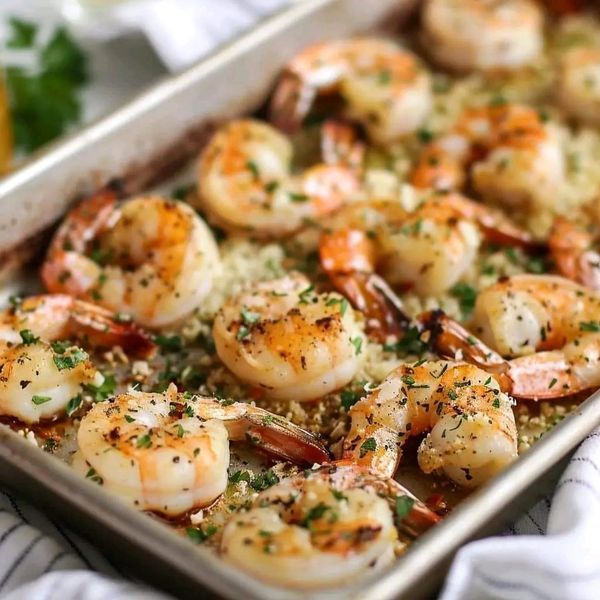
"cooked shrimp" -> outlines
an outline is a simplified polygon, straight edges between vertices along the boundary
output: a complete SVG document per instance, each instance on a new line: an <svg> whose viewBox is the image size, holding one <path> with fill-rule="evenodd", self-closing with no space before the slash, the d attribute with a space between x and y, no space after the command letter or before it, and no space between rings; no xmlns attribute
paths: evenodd
<svg viewBox="0 0 600 600"><path fill-rule="evenodd" d="M81 298L93 300L109 309L129 314L137 322L148 327L161 327L175 323L193 312L211 291L214 277L220 271L220 260L217 246L211 231L188 205L153 196L136 198L125 202L118 208L115 193L103 192L85 200L69 213L53 239L41 272L44 283L50 291L66 293Z"/></svg>
<svg viewBox="0 0 600 600"><path fill-rule="evenodd" d="M227 404L214 399L179 394L172 384L165 394L134 392L119 395L105 402L96 404L83 418L77 436L80 452L74 466L93 473L95 480L141 510L150 510L174 516L195 508L209 505L224 492L227 484L227 472L229 465L229 441L246 441L284 458L305 464L327 461L329 454L313 436L282 418L251 405L239 402Z"/></svg>
<svg viewBox="0 0 600 600"><path fill-rule="evenodd" d="M419 447L418 459L421 469L427 473L440 469L461 486L475 487L485 482L517 457L517 433L510 398L500 391L500 386L494 377L476 366L442 361L425 361L412 366L404 364L392 371L381 384L350 409L351 427L344 444L344 458L351 459L385 477L392 477L402 456L402 448L409 437L429 432Z"/></svg>
<svg viewBox="0 0 600 600"><path fill-rule="evenodd" d="M226 560L253 575L272 584L302 589L325 587L343 583L388 565L394 559L394 549L398 536L394 521L394 511L399 518L397 507L406 504L408 513L397 520L400 531L414 538L440 519L393 479L380 479L366 469L350 464L333 464L287 478L259 494L250 510L234 515L225 527L221 543L221 552Z"/></svg>
<svg viewBox="0 0 600 600"><path fill-rule="evenodd" d="M429 76L415 55L389 41L369 38L320 43L312 46L295 56L287 66L272 98L271 113L273 122L285 131L294 131L309 113L318 96L337 92L345 102L347 116L359 121L365 128L372 140L378 143L385 143L418 129L429 112L432 104Z"/></svg>
<svg viewBox="0 0 600 600"><path fill-rule="evenodd" d="M542 351L506 360L462 326L439 311L437 315L428 314L420 315L425 327L436 324L432 331L431 347L440 355L447 357L459 357L492 373L499 382L503 391L520 400L549 400L563 398L600 387L600 336L596 332L600 327L597 322L582 323L582 334L558 350Z"/></svg>
<svg viewBox="0 0 600 600"><path fill-rule="evenodd" d="M75 338L94 345L107 346L118 344L126 350L146 355L152 351L153 345L148 336L131 323L119 323L105 310L85 302L61 295L34 296L23 300L10 309L0 313L0 414L17 418L26 423L33 423L62 415L71 401L81 393L85 385L102 383L103 377L92 364L86 352L66 340Z"/></svg>
<svg viewBox="0 0 600 600"><path fill-rule="evenodd" d="M342 387L353 379L362 359L362 346L364 338L353 311L344 298L335 293L321 294L314 291L313 285L302 275L294 274L275 280L257 283L225 302L214 321L213 334L218 355L228 368L242 381L261 388L268 397L298 401L313 400Z"/></svg>
<svg viewBox="0 0 600 600"><path fill-rule="evenodd" d="M336 288L351 300L354 306L366 314L370 331L382 339L405 326L399 302L375 272L379 272L389 285L409 287L421 295L438 295L453 286L473 263L481 243L481 233L494 242L533 246L534 242L528 233L512 225L501 213L485 207L457 194L439 193L413 196L413 210L408 210L402 200L388 200L355 202L343 209L334 217L329 230L322 235L320 243L321 264Z"/></svg>
<svg viewBox="0 0 600 600"><path fill-rule="evenodd" d="M571 116L577 120L593 126L600 126L600 48L588 47L580 47L569 50L562 59L558 87L558 98L563 109Z"/></svg>
<svg viewBox="0 0 600 600"><path fill-rule="evenodd" d="M536 204L552 207L564 183L565 175L564 158L557 134L551 124L545 123L539 113L532 108L513 104L470 109L460 118L454 131L434 141L424 149L411 176L411 181L416 187L442 189L460 189L469 177L473 189L484 199L514 206Z"/></svg>
<svg viewBox="0 0 600 600"><path fill-rule="evenodd" d="M556 267L560 274L589 288L600 291L600 253L593 248L596 236L591 233L580 228L576 224L564 217L556 217L548 239L548 244L551 256Z"/></svg>
<svg viewBox="0 0 600 600"><path fill-rule="evenodd" d="M533 0L428 0L425 4L422 15L424 46L434 61L448 68L459 71L474 70L507 70L517 69L529 64L539 55L543 46L543 15L538 5Z"/></svg>
<svg viewBox="0 0 600 600"><path fill-rule="evenodd" d="M600 322L600 295L562 277L546 275L517 275L498 282L481 291L477 298L473 314L472 329L483 341L504 356L520 356L545 350L558 349L590 329L586 324Z"/></svg>
<svg viewBox="0 0 600 600"><path fill-rule="evenodd" d="M214 223L231 232L246 232L255 236L270 237L284 237L301 228L308 221L317 219L339 208L347 197L358 189L358 178L351 167L340 164L321 164L313 166L297 176L291 174L292 145L286 137L269 125L256 120L244 119L230 122L216 133L203 151L200 160L198 174L199 204Z"/></svg>

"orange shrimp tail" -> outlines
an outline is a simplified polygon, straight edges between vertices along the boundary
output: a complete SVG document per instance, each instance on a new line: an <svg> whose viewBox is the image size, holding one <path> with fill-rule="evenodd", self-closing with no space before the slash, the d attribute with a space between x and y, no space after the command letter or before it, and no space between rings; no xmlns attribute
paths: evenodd
<svg viewBox="0 0 600 600"><path fill-rule="evenodd" d="M600 290L600 253L589 249L593 242L593 236L577 227L574 223L563 217L556 217L548 241L548 247L552 258L560 274L591 289Z"/></svg>
<svg viewBox="0 0 600 600"><path fill-rule="evenodd" d="M71 315L71 325L74 336L87 338L94 346L110 348L119 345L125 353L145 358L151 357L156 352L156 346L150 334L131 321L120 321L108 310L85 301L74 300Z"/></svg>
<svg viewBox="0 0 600 600"><path fill-rule="evenodd" d="M384 280L374 272L375 258L374 245L365 232L353 229L348 229L322 235L319 246L321 266L328 275L335 289L349 299L354 308L362 312L367 317L367 330L370 336L382 342L389 336L399 336L407 329L410 320L405 311L402 302Z"/></svg>
<svg viewBox="0 0 600 600"><path fill-rule="evenodd" d="M298 76L287 71L281 78L272 96L269 109L269 119L271 123L284 132L289 134L293 133L299 129L304 119L308 114L315 100L317 94L316 90L309 86L305 86Z"/></svg>
<svg viewBox="0 0 600 600"><path fill-rule="evenodd" d="M88 291L86 284L73 278L69 270L69 258L72 253L85 253L89 243L97 237L107 226L115 211L118 198L118 191L111 187L106 187L80 201L67 215L55 234L49 246L47 254L41 270L41 278L46 288L51 292L81 295Z"/></svg>
<svg viewBox="0 0 600 600"><path fill-rule="evenodd" d="M502 376L509 371L508 362L500 355L471 334L467 329L440 310L421 313L416 319L425 331L430 332L429 344L432 350L444 358L451 360L461 359L473 364L494 375Z"/></svg>

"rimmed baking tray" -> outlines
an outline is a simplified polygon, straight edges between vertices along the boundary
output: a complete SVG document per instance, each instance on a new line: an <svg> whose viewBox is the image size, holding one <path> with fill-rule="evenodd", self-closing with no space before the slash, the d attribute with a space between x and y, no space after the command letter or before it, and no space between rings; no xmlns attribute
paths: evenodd
<svg viewBox="0 0 600 600"><path fill-rule="evenodd" d="M6 265L27 254L34 243L62 215L75 195L118 177L132 194L167 176L196 152L211 129L211 124L255 109L262 103L279 69L288 57L311 42L344 36L401 19L417 2L396 0L305 0L290 7L190 69L155 86L118 111L35 157L30 163L0 183L0 253ZM0 430L0 483L12 489L61 519L140 578L180 598L205 597L210 593L232 598L304 599L309 594L268 586L225 564L207 550L196 548L162 524L127 507L99 487L86 481L58 460L42 452L4 426ZM501 530L505 523L529 505L555 481L572 450L600 421L600 393L594 394L506 471L465 500L446 520L422 537L387 571L335 590L310 593L310 597L324 599L347 598L374 599L427 597L439 586L456 551L467 541Z"/></svg>

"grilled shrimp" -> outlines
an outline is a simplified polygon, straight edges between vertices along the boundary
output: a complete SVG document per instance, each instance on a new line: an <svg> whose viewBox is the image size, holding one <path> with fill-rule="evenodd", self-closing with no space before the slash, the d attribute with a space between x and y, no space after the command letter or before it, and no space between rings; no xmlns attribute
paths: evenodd
<svg viewBox="0 0 600 600"><path fill-rule="evenodd" d="M531 203L552 207L565 179L564 158L557 134L551 124L545 123L537 111L527 106L510 104L467 110L459 120L454 131L432 142L424 149L410 178L415 187L442 189L460 189L469 179L474 190L484 199L511 206Z"/></svg>
<svg viewBox="0 0 600 600"><path fill-rule="evenodd" d="M600 126L600 48L588 47L580 47L569 50L562 59L561 64L558 87L558 99L563 109L571 116L577 120L593 126Z"/></svg>
<svg viewBox="0 0 600 600"><path fill-rule="evenodd" d="M218 356L231 371L242 381L261 388L267 396L279 399L302 401L318 398L347 384L355 375L362 359L363 334L358 324L353 310L344 298L335 293L325 294L316 293L313 286L303 275L293 274L276 280L257 283L225 302L214 321L213 334Z"/></svg>
<svg viewBox="0 0 600 600"><path fill-rule="evenodd" d="M429 112L432 104L429 76L413 54L390 41L368 38L328 42L311 46L295 56L287 66L273 96L271 108L272 121L284 131L292 131L299 127L320 95L338 93L345 102L347 115L361 123L373 141L383 144L418 129Z"/></svg>
<svg viewBox="0 0 600 600"><path fill-rule="evenodd" d="M350 409L351 427L344 444L344 457L371 469L382 477L392 477L402 456L402 448L409 437L429 432L419 447L418 459L421 469L427 473L442 469L447 476L463 486L474 487L485 482L517 457L517 433L510 398L500 391L500 385L493 376L476 366L444 361L425 361L412 366L404 364L392 371L381 384Z"/></svg>
<svg viewBox="0 0 600 600"><path fill-rule="evenodd" d="M383 339L389 334L396 334L405 326L398 301L383 280L391 285L410 287L419 295L438 295L453 286L473 263L481 243L481 234L497 243L515 244L527 247L535 244L528 233L514 226L500 213L469 200L457 194L447 193L411 195L408 187L406 191L413 205L411 210L406 209L404 199L355 202L341 210L333 219L328 230L321 236L320 245L321 264L336 288L351 300L355 307L367 315L370 332ZM375 275L376 270L384 280Z"/></svg>
<svg viewBox="0 0 600 600"><path fill-rule="evenodd" d="M134 198L117 207L116 194L106 190L83 201L68 214L52 241L41 272L42 279L48 290L93 300L109 309L130 314L136 322L152 328L174 324L193 312L211 291L214 277L220 270L220 260L217 246L211 231L189 206L155 196Z"/></svg>
<svg viewBox="0 0 600 600"><path fill-rule="evenodd" d="M213 136L201 155L198 173L199 204L214 223L231 232L246 232L259 237L284 237L299 229L308 221L317 219L339 208L347 196L358 189L358 179L353 169L342 164L321 164L311 167L298 176L291 175L292 145L286 137L269 125L256 120L244 119L228 123Z"/></svg>
<svg viewBox="0 0 600 600"><path fill-rule="evenodd" d="M78 396L86 384L99 385L104 379L90 361L86 352L67 340L75 338L97 346L119 345L128 351L145 356L152 352L153 344L147 335L131 323L118 323L109 312L88 303L63 295L43 295L24 299L11 308L0 313L0 414L15 417L26 423L34 423L64 414L69 402Z"/></svg>
<svg viewBox="0 0 600 600"><path fill-rule="evenodd" d="M533 400L561 398L600 386L600 295L562 277L542 275L518 275L499 282L483 290L478 296L470 329L482 340L444 316L434 318L421 316L421 320L436 323L425 326L432 332L432 345L436 352L445 356L458 356L497 374L503 390L516 398ZM516 358L504 360L501 355Z"/></svg>
<svg viewBox="0 0 600 600"><path fill-rule="evenodd" d="M262 409L240 402L225 405L216 399L178 394L173 383L164 394L135 392L119 395L95 406L83 417L78 433L79 454L74 462L75 468L82 470L129 503L141 510L150 510L172 516L178 515L194 508L210 505L226 488L229 463L229 441L249 440L258 447L289 460L304 464L327 461L329 454L312 435L285 420Z"/></svg>
<svg viewBox="0 0 600 600"><path fill-rule="evenodd" d="M543 46L543 18L541 10L533 0L427 0L423 10L422 19L424 46L434 61L448 68L459 71L474 70L517 69L531 63L539 54Z"/></svg>
<svg viewBox="0 0 600 600"><path fill-rule="evenodd" d="M250 510L235 515L225 526L221 543L221 552L225 560L261 579L277 585L303 589L334 586L382 568L392 562L398 535L394 520L395 512L400 532L414 538L440 519L393 479L380 479L368 470L352 464L339 463L320 467L286 479L259 494ZM406 506L406 515L399 516L397 506Z"/></svg>

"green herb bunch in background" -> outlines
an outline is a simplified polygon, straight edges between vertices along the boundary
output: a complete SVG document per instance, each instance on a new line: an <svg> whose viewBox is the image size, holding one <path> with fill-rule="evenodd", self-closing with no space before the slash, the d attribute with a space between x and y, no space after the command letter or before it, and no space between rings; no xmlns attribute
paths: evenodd
<svg viewBox="0 0 600 600"><path fill-rule="evenodd" d="M15 148L27 153L32 151L61 135L69 126L78 122L81 114L81 106L79 92L88 79L88 65L86 56L63 27L58 28L46 43L41 45L37 43L38 30L36 25L13 17L10 21L11 32L6 45L8 49L32 52L36 58L31 69L18 66L7 66L6 71L6 82L9 98Z"/></svg>

